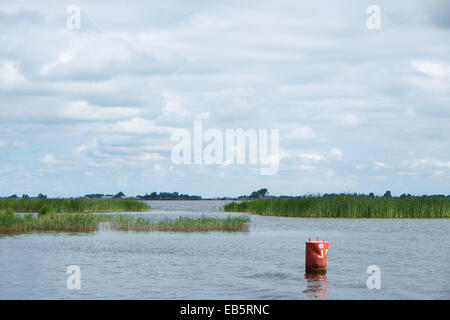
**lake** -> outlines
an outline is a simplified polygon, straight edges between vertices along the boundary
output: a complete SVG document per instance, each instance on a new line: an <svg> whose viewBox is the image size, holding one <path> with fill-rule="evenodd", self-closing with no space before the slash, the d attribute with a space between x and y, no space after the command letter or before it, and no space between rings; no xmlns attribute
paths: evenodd
<svg viewBox="0 0 450 320"><path fill-rule="evenodd" d="M90 233L31 233L12 235L0 235L0 299L450 299L450 219L362 219L294 218L251 215L251 224L249 232L226 233L222 232L194 233L159 232L122 232L106 230ZM221 208L228 201L148 201L155 211L131 214L157 219L168 217L208 215L218 217L243 214L223 212ZM305 276L304 268L305 240L318 237L330 242L327 264L329 269L326 275ZM78 265L81 271L81 290L69 290L66 286L68 265ZM365 271L369 265L377 265L380 269L381 288L369 290L365 282L370 275Z"/></svg>

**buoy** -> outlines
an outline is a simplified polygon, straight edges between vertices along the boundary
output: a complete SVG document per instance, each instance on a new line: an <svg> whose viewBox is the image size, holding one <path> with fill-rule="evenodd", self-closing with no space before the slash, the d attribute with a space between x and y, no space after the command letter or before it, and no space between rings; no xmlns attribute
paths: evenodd
<svg viewBox="0 0 450 320"><path fill-rule="evenodd" d="M326 273L327 268L326 265L327 253L328 255L329 242L322 240L320 242L318 236L316 241L312 241L310 237L306 243L305 260L305 265L306 273Z"/></svg>

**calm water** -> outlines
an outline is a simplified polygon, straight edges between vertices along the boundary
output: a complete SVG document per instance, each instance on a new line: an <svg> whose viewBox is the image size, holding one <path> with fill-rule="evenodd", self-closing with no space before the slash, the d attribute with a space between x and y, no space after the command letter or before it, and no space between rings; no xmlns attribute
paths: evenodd
<svg viewBox="0 0 450 320"><path fill-rule="evenodd" d="M323 219L252 216L250 231L242 233L174 233L152 232L147 233L103 231L86 234L43 233L12 235L0 235L0 299L59 299L64 298L105 299L339 299L450 299L450 220ZM160 209L140 214L155 219L185 215L195 216L202 214L220 217L230 214L220 211L224 201L151 201L150 205ZM310 236L330 240L327 276L304 277L304 241ZM81 290L68 290L66 286L66 270L69 265L78 265L81 269ZM381 268L381 290L368 290L366 284L367 277L366 267L375 264Z"/></svg>

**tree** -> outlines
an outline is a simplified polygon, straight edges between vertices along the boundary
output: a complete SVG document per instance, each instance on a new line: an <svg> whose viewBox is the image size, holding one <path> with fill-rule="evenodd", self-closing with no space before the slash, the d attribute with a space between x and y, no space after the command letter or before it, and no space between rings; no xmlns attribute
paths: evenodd
<svg viewBox="0 0 450 320"><path fill-rule="evenodd" d="M23 194L22 197L23 199L28 198L30 198L29 195L25 194Z"/></svg>
<svg viewBox="0 0 450 320"><path fill-rule="evenodd" d="M369 192L369 197L372 198L376 197L375 196L373 192L371 192L370 194Z"/></svg>
<svg viewBox="0 0 450 320"><path fill-rule="evenodd" d="M260 189L259 192L260 196L263 198L265 197L268 192L268 189L266 188L262 188L264 189Z"/></svg>
<svg viewBox="0 0 450 320"><path fill-rule="evenodd" d="M391 198L392 197L391 192L392 191L387 190L389 191L386 191L383 197Z"/></svg>
<svg viewBox="0 0 450 320"><path fill-rule="evenodd" d="M266 188L263 188L257 191L252 192L249 197L250 198L264 198L266 195L268 191Z"/></svg>
<svg viewBox="0 0 450 320"><path fill-rule="evenodd" d="M38 198L47 198L47 195L45 195L41 193L39 193L37 197Z"/></svg>
<svg viewBox="0 0 450 320"><path fill-rule="evenodd" d="M117 193L114 197L115 198L120 198L125 197L125 194L122 192Z"/></svg>

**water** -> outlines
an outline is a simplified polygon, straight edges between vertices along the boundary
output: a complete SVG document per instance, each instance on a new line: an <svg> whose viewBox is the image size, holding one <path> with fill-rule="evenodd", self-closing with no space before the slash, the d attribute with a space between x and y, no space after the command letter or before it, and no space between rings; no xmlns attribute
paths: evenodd
<svg viewBox="0 0 450 320"><path fill-rule="evenodd" d="M225 233L122 232L103 230L89 234L37 233L14 235L0 235L0 299L238 299L450 299L450 259L449 255L450 231L450 220L402 219L327 219L268 217L251 215L252 223L249 232ZM220 217L230 214L219 211L225 201L149 201L157 210L138 214L156 219L184 215L195 216L203 214ZM304 276L304 253L305 241L309 236L329 240L328 273L324 276ZM66 286L68 265L78 265L81 270L81 290L68 290ZM369 265L378 265L381 270L381 289L369 290L365 284L369 275L365 272Z"/></svg>

